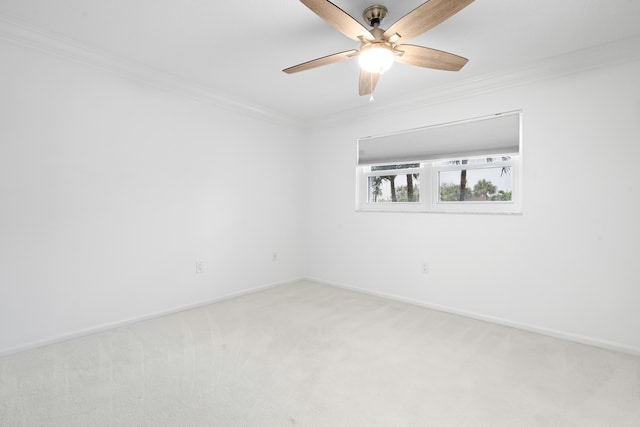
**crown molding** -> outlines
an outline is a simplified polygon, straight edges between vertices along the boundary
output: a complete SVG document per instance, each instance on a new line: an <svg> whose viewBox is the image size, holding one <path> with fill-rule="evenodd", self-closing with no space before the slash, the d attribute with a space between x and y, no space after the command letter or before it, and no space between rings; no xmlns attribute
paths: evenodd
<svg viewBox="0 0 640 427"><path fill-rule="evenodd" d="M4 15L0 15L0 40L4 40L19 46L57 57L135 81L177 95L183 96L223 109L291 128L303 128L305 123L301 120L256 104L220 95L211 88L168 73L157 70L144 64L112 55L89 47L54 33L45 31Z"/></svg>
<svg viewBox="0 0 640 427"><path fill-rule="evenodd" d="M27 48L58 57L142 83L164 91L196 100L202 103L270 122L274 124L300 130L310 130L346 122L383 117L391 113L405 112L433 105L529 84L582 71L634 61L640 59L640 36L632 37L594 47L560 55L511 69L482 75L420 91L402 101L371 105L366 108L360 107L337 111L321 117L306 120L282 113L264 106L217 93L210 87L155 69L144 64L111 55L94 49L62 36L36 28L7 15L0 15L0 39Z"/></svg>
<svg viewBox="0 0 640 427"><path fill-rule="evenodd" d="M556 56L515 68L498 72L490 73L421 91L401 101L374 105L364 108L360 107L341 111L306 122L308 128L321 128L350 121L373 120L395 113L411 111L431 105L453 101L502 90L581 72L640 60L640 36L634 36L609 43Z"/></svg>

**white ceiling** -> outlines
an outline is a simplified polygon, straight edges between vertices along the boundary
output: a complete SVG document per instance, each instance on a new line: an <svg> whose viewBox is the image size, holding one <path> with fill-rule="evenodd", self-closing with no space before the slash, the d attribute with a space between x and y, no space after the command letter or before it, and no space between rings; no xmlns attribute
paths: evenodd
<svg viewBox="0 0 640 427"><path fill-rule="evenodd" d="M357 95L358 67L355 59L291 75L284 74L281 69L315 58L358 47L355 43L324 22L297 0L255 0L233 1L208 0L0 0L0 17L65 38L99 52L149 66L156 70L205 86L221 96L263 107L268 110L297 119L308 120L342 111L366 108L369 99ZM640 0L477 0L447 21L410 42L465 56L470 61L459 73L438 71L396 64L382 78L376 91L376 104L397 102L445 85L476 79L486 74L515 69L544 59L640 35ZM422 0L335 0L334 3L362 22L361 11L372 3L384 4L389 10L389 15L381 27L386 27L422 3Z"/></svg>

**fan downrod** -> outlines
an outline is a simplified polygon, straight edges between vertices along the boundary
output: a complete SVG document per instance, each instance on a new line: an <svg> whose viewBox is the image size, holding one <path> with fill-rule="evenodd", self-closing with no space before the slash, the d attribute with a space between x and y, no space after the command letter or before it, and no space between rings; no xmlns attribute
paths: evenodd
<svg viewBox="0 0 640 427"><path fill-rule="evenodd" d="M363 13L363 17L366 22L372 27L376 27L380 25L383 19L387 16L388 12L387 8L382 5L373 5L366 8Z"/></svg>

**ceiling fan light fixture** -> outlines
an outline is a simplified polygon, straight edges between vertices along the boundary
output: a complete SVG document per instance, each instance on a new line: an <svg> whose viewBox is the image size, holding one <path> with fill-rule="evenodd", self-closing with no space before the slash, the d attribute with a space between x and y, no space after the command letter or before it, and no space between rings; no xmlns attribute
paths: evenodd
<svg viewBox="0 0 640 427"><path fill-rule="evenodd" d="M385 29L379 27L388 14L386 6L375 4L366 8L363 13L364 20L372 28L368 29L346 12L329 0L299 0L319 17L344 35L360 44L359 50L353 49L325 56L290 67L283 70L287 75L346 60L359 55L360 72L358 90L360 96L372 94L381 76L396 61L404 64L440 70L458 71L469 61L465 58L446 52L421 46L405 44L411 39L442 23L475 1L473 0L426 0L420 5Z"/></svg>
<svg viewBox="0 0 640 427"><path fill-rule="evenodd" d="M361 49L359 56L359 66L365 71L373 73L382 73L388 70L394 62L394 54L390 47L381 43L374 43Z"/></svg>

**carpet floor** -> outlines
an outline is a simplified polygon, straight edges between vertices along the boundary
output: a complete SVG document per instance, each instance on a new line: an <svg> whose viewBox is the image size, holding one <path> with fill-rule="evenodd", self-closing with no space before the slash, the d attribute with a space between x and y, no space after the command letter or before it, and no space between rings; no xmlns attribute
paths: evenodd
<svg viewBox="0 0 640 427"><path fill-rule="evenodd" d="M389 426L640 426L640 357L605 350L311 282L303 282L281 286L191 310L0 358L0 426L35 426Z"/></svg>

